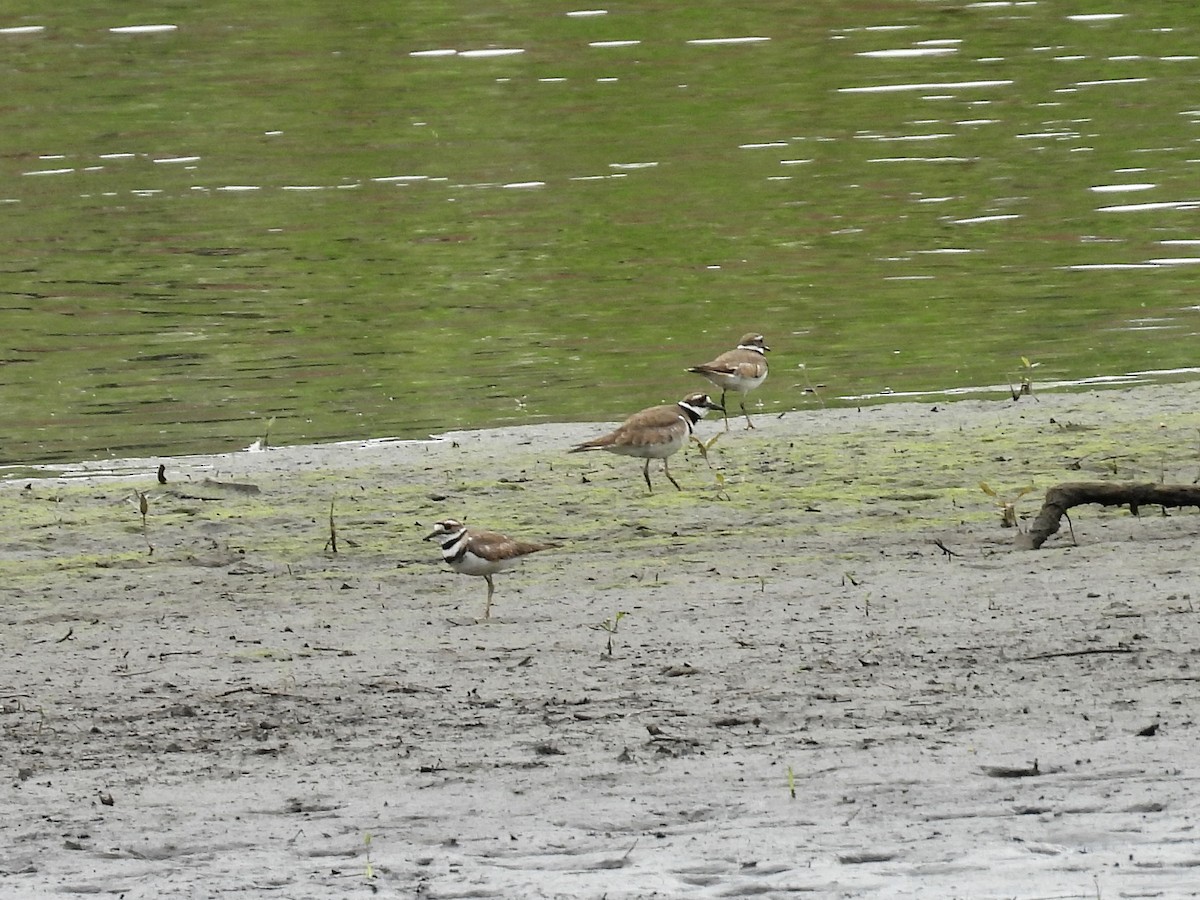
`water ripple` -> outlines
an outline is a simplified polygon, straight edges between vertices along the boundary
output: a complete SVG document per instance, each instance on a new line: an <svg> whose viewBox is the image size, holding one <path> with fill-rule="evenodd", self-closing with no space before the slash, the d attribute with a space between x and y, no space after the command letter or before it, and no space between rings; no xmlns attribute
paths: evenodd
<svg viewBox="0 0 1200 900"><path fill-rule="evenodd" d="M769 41L770 37L754 36L746 37L719 38L701 39L694 39L686 41L687 44L697 46L731 45L736 44L756 43Z"/></svg>
<svg viewBox="0 0 1200 900"><path fill-rule="evenodd" d="M170 24L160 24L156 25L140 25L109 27L108 32L116 34L148 34L172 32L177 30L178 26Z"/></svg>
<svg viewBox="0 0 1200 900"><path fill-rule="evenodd" d="M1173 209L1182 210L1189 210L1200 209L1200 201L1195 200L1187 201L1169 201L1134 204L1125 204L1105 206L1096 208L1098 212L1138 212Z"/></svg>
<svg viewBox="0 0 1200 900"><path fill-rule="evenodd" d="M936 47L927 47L925 48L910 48L890 49L871 51L862 51L854 55L868 58L906 58L951 55L958 52L958 48Z"/></svg>
<svg viewBox="0 0 1200 900"><path fill-rule="evenodd" d="M879 93L911 91L973 89L992 87L1010 86L1014 83L1011 79L994 79L953 82L928 82L841 88L837 89L837 93Z"/></svg>
<svg viewBox="0 0 1200 900"><path fill-rule="evenodd" d="M1151 80L1147 77L1130 77L1124 78L1101 79L1082 81L1074 83L1078 87L1083 87L1127 84L1144 83Z"/></svg>
<svg viewBox="0 0 1200 900"><path fill-rule="evenodd" d="M458 55L463 58L489 58L509 56L522 54L526 52L523 48L489 48L485 49L461 51Z"/></svg>

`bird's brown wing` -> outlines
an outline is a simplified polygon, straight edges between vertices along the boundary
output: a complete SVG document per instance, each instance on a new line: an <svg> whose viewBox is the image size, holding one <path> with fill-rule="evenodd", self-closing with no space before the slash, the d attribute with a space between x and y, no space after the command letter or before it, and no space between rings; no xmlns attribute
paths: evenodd
<svg viewBox="0 0 1200 900"><path fill-rule="evenodd" d="M755 359L749 359L738 362L736 366L736 371L739 377L747 380L761 377L765 375L767 370L766 361L754 353Z"/></svg>
<svg viewBox="0 0 1200 900"><path fill-rule="evenodd" d="M509 559L546 549L552 548L557 545L545 543L535 543L517 540L496 532L471 529L470 534L473 546L477 553L485 558L494 560Z"/></svg>
<svg viewBox="0 0 1200 900"><path fill-rule="evenodd" d="M610 435L612 439L608 446L654 445L672 442L675 428L683 423L683 413L676 403L662 406L647 408L631 416L615 431Z"/></svg>
<svg viewBox="0 0 1200 900"><path fill-rule="evenodd" d="M731 375L735 375L744 379L751 379L759 377L765 374L767 367L765 359L762 355L754 352L740 349L736 349L722 354L711 362L695 368L703 374L708 372Z"/></svg>
<svg viewBox="0 0 1200 900"><path fill-rule="evenodd" d="M613 432L583 443L572 448L571 452L624 446L666 443L671 440L670 428L682 420L683 414L677 403L643 409L632 415Z"/></svg>

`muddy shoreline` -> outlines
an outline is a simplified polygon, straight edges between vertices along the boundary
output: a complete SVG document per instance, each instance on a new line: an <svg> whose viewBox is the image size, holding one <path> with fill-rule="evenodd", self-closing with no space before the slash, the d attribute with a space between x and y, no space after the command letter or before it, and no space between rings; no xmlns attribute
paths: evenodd
<svg viewBox="0 0 1200 900"><path fill-rule="evenodd" d="M0 721L5 736L0 887L14 898L101 892L133 897L332 896L681 898L759 896L1195 896L1200 855L1195 747L1200 627L1197 511L1082 509L1041 551L1018 551L982 481L1030 517L1048 486L1065 480L1193 482L1200 474L1200 382L1022 398L795 412L719 436L708 465L692 450L671 465L685 491L646 492L639 460L563 452L604 426L580 424L453 433L428 442L363 442L166 460L168 485L155 481L156 459L99 465L93 474L0 483L3 620ZM444 515L561 546L497 577L494 620L480 624L485 584L447 571L423 536Z"/></svg>

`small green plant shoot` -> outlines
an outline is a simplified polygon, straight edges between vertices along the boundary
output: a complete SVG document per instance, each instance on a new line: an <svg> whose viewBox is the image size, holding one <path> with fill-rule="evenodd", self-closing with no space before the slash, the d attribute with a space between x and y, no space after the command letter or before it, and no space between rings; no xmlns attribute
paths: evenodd
<svg viewBox="0 0 1200 900"><path fill-rule="evenodd" d="M1014 389L1010 382L1010 392L1014 401L1018 400L1022 396L1033 396L1033 369L1038 367L1041 363L1033 363L1023 355L1020 359L1022 365L1018 373L1019 387Z"/></svg>
<svg viewBox="0 0 1200 900"><path fill-rule="evenodd" d="M142 523L143 537L147 545L149 555L153 555L154 549L148 538L148 529L147 518L149 507L148 497L145 492L137 491L138 505Z"/></svg>
<svg viewBox="0 0 1200 900"><path fill-rule="evenodd" d="M1035 489L1032 485L1021 488L1016 495L1008 499L1003 498L985 482L980 482L979 486L982 491L993 499L997 507L1001 510L1002 516L1001 526L1007 528L1017 526L1018 522L1016 507L1017 502L1024 496Z"/></svg>
<svg viewBox="0 0 1200 900"><path fill-rule="evenodd" d="M604 631L607 635L606 650L604 655L611 658L614 652L613 647L613 637L618 631L620 621L629 613L625 611L618 611L614 617L606 619L597 625L588 626L595 630Z"/></svg>
<svg viewBox="0 0 1200 900"><path fill-rule="evenodd" d="M708 452L721 436L721 432L717 432L706 442L701 440L693 434L690 439L695 442L699 449L701 456L708 463Z"/></svg>

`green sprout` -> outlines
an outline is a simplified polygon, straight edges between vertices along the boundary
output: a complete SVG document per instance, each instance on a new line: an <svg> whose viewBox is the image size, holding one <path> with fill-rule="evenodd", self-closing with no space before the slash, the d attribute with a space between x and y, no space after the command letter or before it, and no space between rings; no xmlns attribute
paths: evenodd
<svg viewBox="0 0 1200 900"><path fill-rule="evenodd" d="M1030 485L1020 489L1017 494L1009 499L1003 498L985 482L980 482L979 486L982 491L993 499L996 505L1002 511L1002 527L1016 527L1018 523L1016 508L1017 502L1025 495L1033 491L1034 487Z"/></svg>
<svg viewBox="0 0 1200 900"><path fill-rule="evenodd" d="M604 655L610 658L614 655L613 644L613 637L618 631L620 621L629 613L625 611L618 611L614 617L606 619L597 625L588 626L594 630L606 631L607 637L606 650Z"/></svg>

